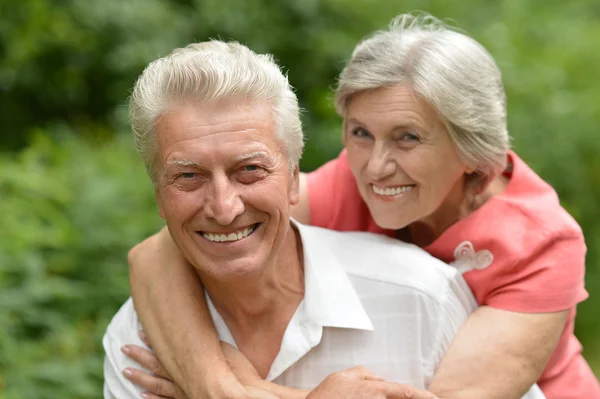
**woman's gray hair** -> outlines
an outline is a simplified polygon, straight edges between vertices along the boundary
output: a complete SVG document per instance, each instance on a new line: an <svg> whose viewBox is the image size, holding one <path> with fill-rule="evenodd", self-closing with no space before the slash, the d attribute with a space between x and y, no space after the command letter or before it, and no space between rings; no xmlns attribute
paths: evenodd
<svg viewBox="0 0 600 399"><path fill-rule="evenodd" d="M191 44L186 47L174 50L171 54L150 63L136 82L129 103L130 122L138 150L153 182L157 182L157 172L154 167L157 149L156 132L156 123L172 106L188 101L213 101L223 98L238 97L246 101L269 101L273 106L273 113L278 136L285 147L290 168L292 172L298 164L303 149L304 143L297 98L287 79L270 55L259 55L239 43L214 40L206 42Z"/></svg>
<svg viewBox="0 0 600 399"><path fill-rule="evenodd" d="M336 110L344 118L352 96L360 92L397 85L407 85L418 95L430 103L440 115L455 146L464 163L487 179L499 173L506 166L506 158L510 145L506 121L506 98L500 71L492 56L475 40L455 30L432 16L424 15L403 14L396 17L391 23L388 30L379 31L359 43L354 50L351 58L340 75L336 96Z"/></svg>

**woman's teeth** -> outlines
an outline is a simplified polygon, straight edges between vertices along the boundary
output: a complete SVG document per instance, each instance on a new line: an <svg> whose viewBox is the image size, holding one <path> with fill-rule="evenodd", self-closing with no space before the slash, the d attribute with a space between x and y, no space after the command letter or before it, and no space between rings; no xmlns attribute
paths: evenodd
<svg viewBox="0 0 600 399"><path fill-rule="evenodd" d="M215 242L228 242L241 240L241 239L246 237L250 234L256 229L257 225L252 225L254 226L248 228L227 234L223 234L211 233L202 232L203 237L204 237L210 241Z"/></svg>
<svg viewBox="0 0 600 399"><path fill-rule="evenodd" d="M383 188L378 187L374 185L372 185L373 190L376 194L381 195L388 196L392 196L400 194L411 191L413 187L412 185L408 186L402 186Z"/></svg>

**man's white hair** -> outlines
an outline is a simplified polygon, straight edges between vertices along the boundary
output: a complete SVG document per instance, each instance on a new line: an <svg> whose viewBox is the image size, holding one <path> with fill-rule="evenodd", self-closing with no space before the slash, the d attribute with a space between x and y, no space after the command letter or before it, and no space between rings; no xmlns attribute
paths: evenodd
<svg viewBox="0 0 600 399"><path fill-rule="evenodd" d="M477 41L455 30L432 16L405 14L396 17L391 23L388 30L379 31L359 43L354 50L351 58L340 75L336 96L336 110L344 118L353 95L360 92L397 85L407 85L418 95L430 103L441 117L454 144L464 163L478 172L481 177L488 179L500 172L506 166L506 158L510 145L506 119L506 98L500 71L492 56Z"/></svg>
<svg viewBox="0 0 600 399"><path fill-rule="evenodd" d="M187 101L197 101L210 102L225 98L239 98L245 101L266 101L272 104L277 136L283 142L291 171L297 166L303 150L304 143L297 98L286 77L270 55L261 55L238 43L213 40L206 42L191 44L186 47L174 50L170 55L156 60L149 64L135 84L129 103L130 120L137 147L152 180L156 185L158 176L155 167L155 160L157 151L156 130L157 121L172 107Z"/></svg>

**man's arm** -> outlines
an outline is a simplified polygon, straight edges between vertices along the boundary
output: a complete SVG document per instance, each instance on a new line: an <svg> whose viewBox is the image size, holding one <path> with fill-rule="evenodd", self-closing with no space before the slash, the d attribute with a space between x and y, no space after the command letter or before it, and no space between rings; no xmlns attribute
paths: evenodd
<svg viewBox="0 0 600 399"><path fill-rule="evenodd" d="M568 311L552 313L532 314L518 313L487 307L480 307L473 313L462 327L442 359L431 384L429 390L443 399L520 399L538 379L545 367L559 340L567 319Z"/></svg>

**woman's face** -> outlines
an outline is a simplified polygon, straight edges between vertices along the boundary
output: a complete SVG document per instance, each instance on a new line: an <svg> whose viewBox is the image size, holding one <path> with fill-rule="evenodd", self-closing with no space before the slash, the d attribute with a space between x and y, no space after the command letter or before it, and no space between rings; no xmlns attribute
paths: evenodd
<svg viewBox="0 0 600 399"><path fill-rule="evenodd" d="M380 227L390 229L401 229L415 222L421 222L434 231L446 228L455 221L464 193L464 176L471 171L462 163L450 137L432 106L412 92L408 86L394 86L358 93L352 97L344 123L344 140L351 169L356 180L362 197L366 203L375 221Z"/></svg>

